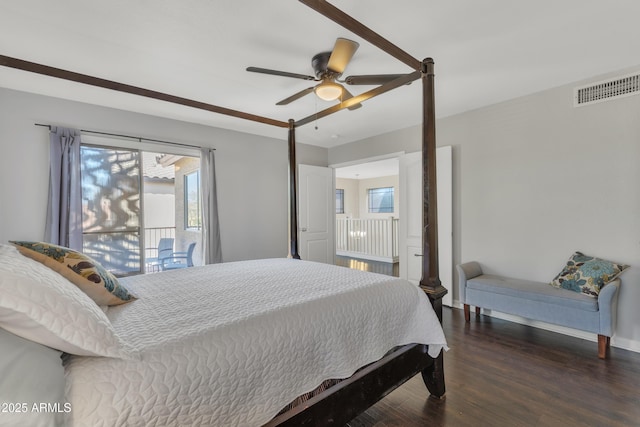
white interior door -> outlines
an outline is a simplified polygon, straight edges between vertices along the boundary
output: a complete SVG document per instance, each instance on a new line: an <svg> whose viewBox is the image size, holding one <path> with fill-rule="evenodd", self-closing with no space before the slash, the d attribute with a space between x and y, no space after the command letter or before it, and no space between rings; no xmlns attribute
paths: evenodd
<svg viewBox="0 0 640 427"><path fill-rule="evenodd" d="M422 152L416 152L400 156L399 189L399 204L400 208L399 231L399 248L400 276L416 284L420 282L422 270ZM443 305L452 306L452 284L453 280L452 241L452 151L450 146L436 148L436 155L438 214L438 240L439 276L443 286L450 291L443 299Z"/></svg>
<svg viewBox="0 0 640 427"><path fill-rule="evenodd" d="M300 255L303 260L316 261L330 264L334 264L335 252L335 206L335 197L333 169L329 168L300 164L298 168L299 186L299 204L298 208L299 214L299 239Z"/></svg>

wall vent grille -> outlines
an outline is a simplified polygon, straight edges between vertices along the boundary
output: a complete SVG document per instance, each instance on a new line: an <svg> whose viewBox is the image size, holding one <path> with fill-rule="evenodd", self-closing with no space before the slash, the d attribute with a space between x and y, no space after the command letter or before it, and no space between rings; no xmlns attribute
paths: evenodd
<svg viewBox="0 0 640 427"><path fill-rule="evenodd" d="M582 106L615 99L632 95L640 94L640 73L636 73L591 84L584 86L578 87L574 89L574 106Z"/></svg>

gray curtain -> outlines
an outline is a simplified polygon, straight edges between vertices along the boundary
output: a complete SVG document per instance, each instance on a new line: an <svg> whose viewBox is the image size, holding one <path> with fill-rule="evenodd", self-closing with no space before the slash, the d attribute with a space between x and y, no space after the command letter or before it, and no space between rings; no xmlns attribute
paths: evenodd
<svg viewBox="0 0 640 427"><path fill-rule="evenodd" d="M51 127L50 134L50 168L49 191L45 232L45 241L77 250L82 251L82 226L80 160L80 151L81 139L79 130L57 127Z"/></svg>
<svg viewBox="0 0 640 427"><path fill-rule="evenodd" d="M202 220L203 224L202 233L202 247L203 263L206 264L218 263L222 262L222 256L220 235L217 200L217 194L215 172L215 150L207 148L201 148L201 166L200 170L202 205Z"/></svg>

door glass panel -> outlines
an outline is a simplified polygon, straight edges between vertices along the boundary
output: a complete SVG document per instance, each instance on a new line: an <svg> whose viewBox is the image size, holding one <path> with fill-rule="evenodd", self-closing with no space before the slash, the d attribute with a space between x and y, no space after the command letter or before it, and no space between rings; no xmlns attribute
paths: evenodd
<svg viewBox="0 0 640 427"><path fill-rule="evenodd" d="M140 199L141 181L139 152L123 149L88 146L82 146L81 151L81 166L83 226L83 251L118 276L141 272L140 211Z"/></svg>

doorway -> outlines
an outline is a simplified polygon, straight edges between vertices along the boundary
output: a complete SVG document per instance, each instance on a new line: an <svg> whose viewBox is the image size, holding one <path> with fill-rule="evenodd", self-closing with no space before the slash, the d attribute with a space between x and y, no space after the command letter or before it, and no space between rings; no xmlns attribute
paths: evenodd
<svg viewBox="0 0 640 427"><path fill-rule="evenodd" d="M370 263L383 261L392 264L391 275L400 277L417 284L421 278L422 234L422 152L397 153L382 159L373 159L356 164L335 166L336 180L336 244L338 259L343 265L358 269L368 269ZM347 238L363 241L368 239L371 233L369 229L355 228L355 221L345 221L351 226L344 232L340 232L339 227L344 218L352 218L356 211L358 216L369 215L371 197L375 197L370 190L387 187L394 186L394 205L393 214L386 213L388 222L396 222L397 226L392 227L394 245L392 258L385 254L383 259L376 258L380 253L371 254L368 248L352 250L353 246L352 241L346 242ZM439 275L443 286L450 290L453 284L452 211L452 146L443 146L436 149L438 208L438 233ZM443 300L443 304L451 307L452 301L450 291ZM376 239L385 248L386 239ZM357 193L356 201L347 195ZM346 260L339 257L345 255L346 248ZM381 250L379 245L375 250Z"/></svg>
<svg viewBox="0 0 640 427"><path fill-rule="evenodd" d="M351 268L379 273L399 277L400 272L399 267L398 227L399 217L399 161L397 156L385 159L375 160L335 168L336 194L336 264Z"/></svg>

